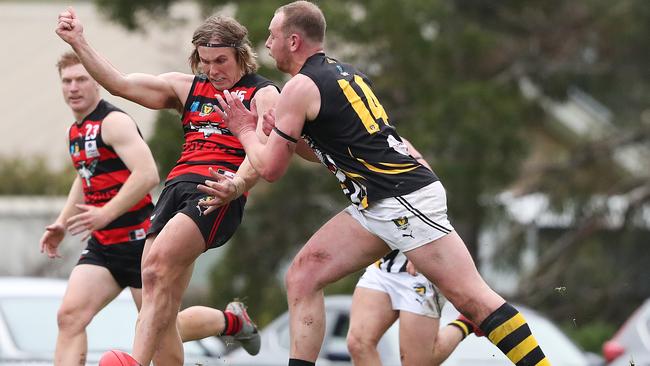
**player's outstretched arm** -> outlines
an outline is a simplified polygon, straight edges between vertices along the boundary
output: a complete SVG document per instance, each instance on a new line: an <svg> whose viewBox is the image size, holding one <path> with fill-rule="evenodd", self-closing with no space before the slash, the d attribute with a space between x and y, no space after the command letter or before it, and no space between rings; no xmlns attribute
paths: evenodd
<svg viewBox="0 0 650 366"><path fill-rule="evenodd" d="M192 75L177 73L171 73L155 75L141 73L123 74L118 70L104 57L97 52L88 42L84 36L82 23L71 6L59 14L57 26L55 31L59 37L69 44L79 57L84 66L94 79L112 94L125 98L151 109L163 109L168 108L182 110L185 99L191 85Z"/></svg>

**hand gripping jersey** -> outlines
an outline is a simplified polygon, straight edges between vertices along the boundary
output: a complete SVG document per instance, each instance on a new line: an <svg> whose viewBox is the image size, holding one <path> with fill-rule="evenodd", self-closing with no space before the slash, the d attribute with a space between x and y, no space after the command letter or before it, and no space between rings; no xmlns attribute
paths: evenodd
<svg viewBox="0 0 650 366"><path fill-rule="evenodd" d="M115 196L129 176L130 172L113 148L105 143L102 138L102 124L104 119L110 112L123 112L104 100L101 100L95 110L83 119L82 123L73 123L69 130L69 150L73 164L79 175L83 186L84 202L89 205L101 207ZM148 194L126 212L102 229L93 232L91 236L103 245L109 245L144 239L150 224L149 217L153 208L151 196Z"/></svg>
<svg viewBox="0 0 650 366"><path fill-rule="evenodd" d="M319 114L313 121L306 121L302 132L305 139L322 162L337 178L345 195L362 210L370 203L385 198L398 196L410 193L438 180L433 173L408 154L408 149L389 122L388 116L370 86L369 80L350 65L344 64L321 53L317 53L306 60L300 72L312 79L320 91L321 103Z"/></svg>
<svg viewBox="0 0 650 366"><path fill-rule="evenodd" d="M207 168L222 169L235 173L245 158L245 152L241 143L224 124L216 111L219 105L215 95L223 95L222 91L217 91L205 75L195 77L184 108L182 119L185 141L181 155L175 166L167 176L166 186L178 181L202 183L210 176ZM239 97L245 106L249 109L252 98L258 90L274 83L256 74L247 74L242 77L229 91Z"/></svg>

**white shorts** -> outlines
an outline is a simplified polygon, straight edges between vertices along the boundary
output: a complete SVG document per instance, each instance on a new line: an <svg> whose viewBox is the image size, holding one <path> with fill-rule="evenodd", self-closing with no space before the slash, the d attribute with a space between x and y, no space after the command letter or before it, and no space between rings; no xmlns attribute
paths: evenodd
<svg viewBox="0 0 650 366"><path fill-rule="evenodd" d="M361 210L354 205L348 206L345 210L367 230L384 240L391 249L397 249L404 252L420 247L452 232L453 228L449 222L447 216L446 193L441 183L437 181L409 194L402 196L386 198L370 204L368 208Z"/></svg>
<svg viewBox="0 0 650 366"><path fill-rule="evenodd" d="M413 276L405 272L395 273L388 273L370 265L357 283L357 287L366 288L383 292L389 296L391 301L393 310L404 311L433 318L440 318L441 311L445 301L444 296L422 275Z"/></svg>

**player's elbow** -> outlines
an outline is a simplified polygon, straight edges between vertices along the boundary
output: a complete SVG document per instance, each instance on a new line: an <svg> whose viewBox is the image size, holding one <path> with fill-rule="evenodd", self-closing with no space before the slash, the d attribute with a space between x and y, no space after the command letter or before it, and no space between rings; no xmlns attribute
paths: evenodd
<svg viewBox="0 0 650 366"><path fill-rule="evenodd" d="M156 169L152 169L148 171L141 177L142 181L142 185L147 187L148 189L146 190L150 191L160 183L160 179L159 177Z"/></svg>
<svg viewBox="0 0 650 366"><path fill-rule="evenodd" d="M263 179L268 182L271 183L275 182L280 179L282 175L275 172L264 172L260 174Z"/></svg>
<svg viewBox="0 0 650 366"><path fill-rule="evenodd" d="M286 169L283 169L279 167L272 166L268 166L265 170L264 168L263 171L259 172L261 177L266 181L271 183L275 182L281 178L283 176Z"/></svg>

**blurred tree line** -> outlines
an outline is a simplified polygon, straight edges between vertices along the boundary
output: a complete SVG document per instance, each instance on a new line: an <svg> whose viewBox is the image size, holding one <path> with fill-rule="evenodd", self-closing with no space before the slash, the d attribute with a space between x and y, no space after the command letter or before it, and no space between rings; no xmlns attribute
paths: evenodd
<svg viewBox="0 0 650 366"><path fill-rule="evenodd" d="M650 3L643 0L593 0L573 1L551 0L404 0L399 2L330 0L318 2L328 19L327 50L330 55L354 64L371 78L393 125L423 153L447 187L450 218L476 258L482 244L497 247L494 265L518 271L522 277L513 298L537 308L559 320L588 348L596 351L602 342L650 293L648 262L648 223L642 216L650 198L647 164L634 171L622 167L619 157L626 148L648 149L650 131L649 82ZM225 258L213 272L214 305L222 306L233 296L245 297L262 324L287 307L277 299L283 299L283 271L296 251L319 225L345 205L334 181L323 168L295 162L286 177L274 185L263 185L254 189L243 225L226 249ZM541 193L550 200L550 211L569 216L569 225L537 229L536 261L532 263L520 260L527 247L525 238L528 227L507 213L503 201L494 198L506 190L518 195ZM608 108L601 112L610 128L604 135L578 134L566 130L548 109L549 101L566 101L570 90L579 90ZM262 53L273 11L285 1L251 1L197 0L206 15L224 6L236 4L236 18L249 28L251 39ZM111 17L130 29L137 29L145 18L166 16L175 1L95 0ZM163 120L176 119L176 138L180 139L177 117L162 113L152 147L164 173L168 171L181 143L171 143L172 127L162 126ZM497 224L508 228L508 234L494 244L479 241L480 233ZM287 78L265 64L260 72L282 83ZM336 291L351 291L356 277L336 285ZM621 198L625 203L615 211L606 203L608 198ZM623 221L613 227L606 219L615 212ZM523 85L534 85L535 95L526 94Z"/></svg>
<svg viewBox="0 0 650 366"><path fill-rule="evenodd" d="M2 184L0 184L0 195L43 195L56 196L67 195L76 173L74 169L70 166L60 171L54 171L47 165L46 160L43 156L31 156L28 158L18 156L14 157L0 157L0 177L2 177Z"/></svg>

